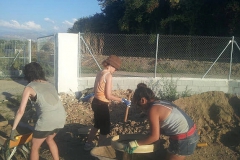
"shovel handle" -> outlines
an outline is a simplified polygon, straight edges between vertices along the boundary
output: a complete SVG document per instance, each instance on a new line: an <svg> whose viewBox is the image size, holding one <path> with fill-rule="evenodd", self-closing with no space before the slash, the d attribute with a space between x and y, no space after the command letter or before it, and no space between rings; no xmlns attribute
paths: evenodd
<svg viewBox="0 0 240 160"><path fill-rule="evenodd" d="M125 113L124 122L127 122L128 114L128 113L130 106L127 106L126 109ZM130 94L128 96L128 100L130 100L133 93L134 92L130 92Z"/></svg>
<svg viewBox="0 0 240 160"><path fill-rule="evenodd" d="M129 108L131 107L127 106L126 109L125 113L124 122L127 122L128 114Z"/></svg>

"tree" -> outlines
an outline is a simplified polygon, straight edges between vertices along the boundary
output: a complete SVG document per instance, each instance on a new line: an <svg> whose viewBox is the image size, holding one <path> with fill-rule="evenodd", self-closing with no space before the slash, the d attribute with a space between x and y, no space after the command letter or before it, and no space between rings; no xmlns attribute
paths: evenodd
<svg viewBox="0 0 240 160"><path fill-rule="evenodd" d="M159 3L158 0L125 0L125 9L123 17L122 17L119 22L121 31L126 31L130 33L150 33L154 32L159 18L158 16L152 16L153 15L158 15L158 12L155 10L159 7ZM156 19L157 20L152 19L152 17L155 17ZM156 23L151 23L154 22Z"/></svg>
<svg viewBox="0 0 240 160"><path fill-rule="evenodd" d="M172 4L171 9L171 13L167 18L162 20L161 22L161 26L164 30L170 34L178 34L193 35L216 36L224 36L228 34L226 25L227 23L226 15L224 11L225 6L226 6L228 1L226 0L193 0L195 1L189 0L185 0L183 1L179 1L179 3L173 6Z"/></svg>
<svg viewBox="0 0 240 160"><path fill-rule="evenodd" d="M84 32L88 32L99 33L107 29L105 29L106 27L105 18L103 14L102 13L98 13L94 15L95 16L81 18L77 21L74 23L73 27L68 29L68 32L73 33Z"/></svg>
<svg viewBox="0 0 240 160"><path fill-rule="evenodd" d="M122 33L119 26L119 21L122 17L125 9L124 2L123 0L117 0L113 1L106 1L106 2L102 4L102 11L105 17L105 21L107 28L105 33Z"/></svg>
<svg viewBox="0 0 240 160"><path fill-rule="evenodd" d="M215 36L227 36L231 35L238 36L240 35L240 30L237 29L240 27L240 4L239 0L187 0L98 0L101 7L102 13L89 17L81 18L67 31L76 33L79 32L106 33L113 33L118 34L118 33L141 34L151 34L188 35Z"/></svg>
<svg viewBox="0 0 240 160"><path fill-rule="evenodd" d="M236 1L230 1L227 5L225 9L226 14L226 18L228 21L228 33L231 35L240 36L240 29L239 31L240 25L240 20L239 22L240 16L240 2L235 0Z"/></svg>

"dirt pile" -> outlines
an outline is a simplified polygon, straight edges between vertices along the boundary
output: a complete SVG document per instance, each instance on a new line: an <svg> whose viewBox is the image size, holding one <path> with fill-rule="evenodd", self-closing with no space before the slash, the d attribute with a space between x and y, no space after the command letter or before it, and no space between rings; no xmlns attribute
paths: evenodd
<svg viewBox="0 0 240 160"><path fill-rule="evenodd" d="M215 91L193 95L190 97L181 98L173 102L189 114L195 122L200 133L200 142L206 142L209 146L201 148L197 148L196 152L188 159L237 159L239 155L240 151L240 100L236 95L226 94L223 92L213 92ZM134 106L129 109L128 119L127 123L124 123L124 118L126 107L123 103L111 103L110 108L109 106L111 117L111 131L110 135L112 136L120 134L129 134L136 133L149 134L149 126L147 116ZM62 96L68 115L68 122L70 123L74 122L86 125L93 125L93 115L90 103L84 103L73 98L69 98ZM129 94L129 91L123 90L118 90L113 92L114 95L127 98ZM167 137L161 136L167 140L164 145L168 145Z"/></svg>
<svg viewBox="0 0 240 160"><path fill-rule="evenodd" d="M196 124L198 129L201 133L202 137L201 140L209 143L213 143L217 142L219 143L228 144L232 146L237 146L240 141L236 140L240 135L239 129L240 123L239 119L240 113L240 99L236 96L228 94L221 92L208 92L197 95L194 95L190 97L183 98L177 99L174 103L181 107L183 109L192 117ZM206 135L205 137L202 135Z"/></svg>

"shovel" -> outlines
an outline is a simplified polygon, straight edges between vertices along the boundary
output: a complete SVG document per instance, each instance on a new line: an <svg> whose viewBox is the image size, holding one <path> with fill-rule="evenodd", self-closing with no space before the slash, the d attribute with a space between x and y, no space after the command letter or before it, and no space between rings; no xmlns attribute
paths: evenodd
<svg viewBox="0 0 240 160"><path fill-rule="evenodd" d="M127 106L126 109L124 119L124 123L123 130L124 130L127 122L128 114L130 106ZM128 97L129 102L133 93L133 91L130 91L129 95L128 96Z"/></svg>

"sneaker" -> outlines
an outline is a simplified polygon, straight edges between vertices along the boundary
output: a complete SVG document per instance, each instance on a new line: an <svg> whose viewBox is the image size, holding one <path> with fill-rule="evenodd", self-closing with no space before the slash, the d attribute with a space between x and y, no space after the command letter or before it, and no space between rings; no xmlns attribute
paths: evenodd
<svg viewBox="0 0 240 160"><path fill-rule="evenodd" d="M95 147L95 144L92 142L86 142L84 146L84 150L87 151L89 151Z"/></svg>

